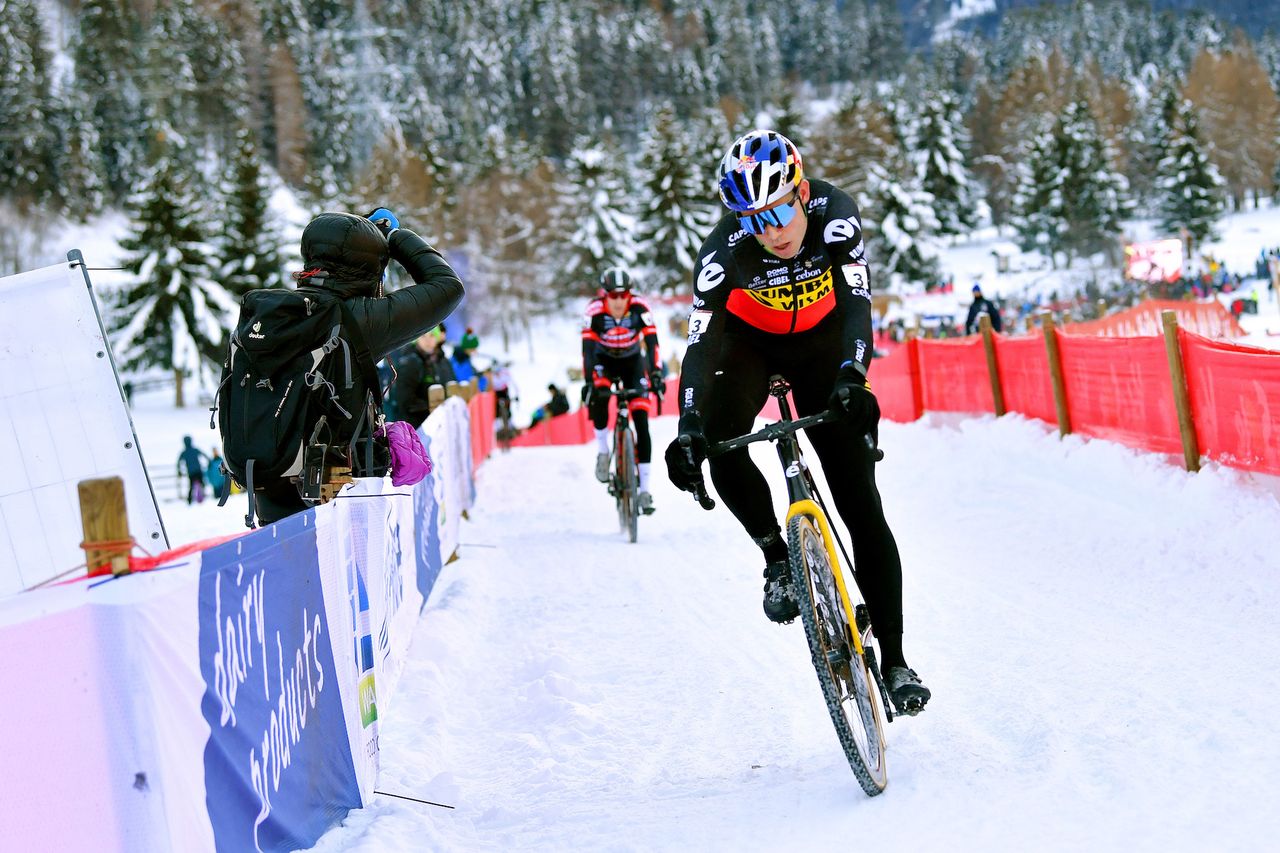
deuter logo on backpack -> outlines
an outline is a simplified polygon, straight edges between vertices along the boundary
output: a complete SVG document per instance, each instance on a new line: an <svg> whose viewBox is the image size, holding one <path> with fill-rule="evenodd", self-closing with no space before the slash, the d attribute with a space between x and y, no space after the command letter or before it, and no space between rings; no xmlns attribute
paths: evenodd
<svg viewBox="0 0 1280 853"><path fill-rule="evenodd" d="M385 471L386 448L376 454L373 445L380 415L376 396L379 389L375 366L361 334L339 296L319 289L291 289L254 290L244 297L237 326L233 332L216 403L226 465L235 480L252 495L254 487L287 478L303 487L299 492L309 501L320 500L314 480L324 480L326 465L343 465L355 476L381 476ZM318 471L303 472L308 463L321 466Z"/></svg>

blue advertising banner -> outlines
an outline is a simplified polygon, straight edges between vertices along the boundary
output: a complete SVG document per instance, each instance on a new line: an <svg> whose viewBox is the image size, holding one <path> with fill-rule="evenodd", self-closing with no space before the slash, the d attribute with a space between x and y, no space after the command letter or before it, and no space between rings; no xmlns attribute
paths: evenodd
<svg viewBox="0 0 1280 853"><path fill-rule="evenodd" d="M442 568L441 544L438 505L436 494L437 482L444 474L437 465L431 474L415 486L413 493L415 515L418 521L414 528L417 572L417 587L425 603ZM430 457L432 438L420 429L419 434Z"/></svg>
<svg viewBox="0 0 1280 853"><path fill-rule="evenodd" d="M199 584L199 635L200 669L206 686L200 709L212 732L203 754L206 801L218 851L287 850L309 847L350 809L361 807L361 798L349 742L320 577L314 509L279 521L271 528L204 552Z"/></svg>

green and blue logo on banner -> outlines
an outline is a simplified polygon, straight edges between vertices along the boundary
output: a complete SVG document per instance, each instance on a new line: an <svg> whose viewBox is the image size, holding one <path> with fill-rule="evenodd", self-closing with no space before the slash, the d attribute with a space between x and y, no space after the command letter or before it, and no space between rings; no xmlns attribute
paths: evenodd
<svg viewBox="0 0 1280 853"><path fill-rule="evenodd" d="M271 527L204 552L199 589L199 645L201 670L206 686L200 708L212 731L204 752L206 801L218 851L287 850L309 847L348 811L362 804L343 711L321 585L313 510L284 519Z"/></svg>

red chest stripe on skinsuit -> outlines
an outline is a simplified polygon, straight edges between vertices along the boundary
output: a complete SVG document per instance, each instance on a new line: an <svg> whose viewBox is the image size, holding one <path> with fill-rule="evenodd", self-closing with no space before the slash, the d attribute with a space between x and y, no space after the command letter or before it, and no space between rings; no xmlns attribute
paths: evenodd
<svg viewBox="0 0 1280 853"><path fill-rule="evenodd" d="M778 334L807 331L812 328L833 310L836 305L832 273L828 270L823 276L807 282L786 284L758 290L735 289L729 295L725 305L728 311L750 325L763 331Z"/></svg>

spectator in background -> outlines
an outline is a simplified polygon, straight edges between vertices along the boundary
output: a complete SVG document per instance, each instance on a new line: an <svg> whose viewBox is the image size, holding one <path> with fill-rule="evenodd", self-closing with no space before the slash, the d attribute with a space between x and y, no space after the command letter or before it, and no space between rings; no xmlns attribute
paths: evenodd
<svg viewBox="0 0 1280 853"><path fill-rule="evenodd" d="M467 328L464 335L453 349L451 358L454 376L459 383L469 382L476 373L475 367L472 363L472 354L478 347L478 339L472 328Z"/></svg>
<svg viewBox="0 0 1280 853"><path fill-rule="evenodd" d="M203 452L194 447L192 436L183 436L184 447L178 458L178 477L183 476L184 472L189 481L187 495L187 504L201 503L203 499L205 465L209 461L209 457Z"/></svg>
<svg viewBox="0 0 1280 853"><path fill-rule="evenodd" d="M413 344L405 348L394 359L396 377L391 396L393 400L392 407L398 419L406 421L416 429L424 422L431 410L429 390L432 385L443 385L455 379L453 364L444 355L442 345L444 335L439 327L434 327L416 339Z"/></svg>
<svg viewBox="0 0 1280 853"><path fill-rule="evenodd" d="M530 424L531 428L542 420L568 413L570 406L566 393L553 383L546 386L551 395L551 399L533 413Z"/></svg>
<svg viewBox="0 0 1280 853"><path fill-rule="evenodd" d="M985 298L979 284L974 284L972 288L973 302L969 308L965 326L965 335L975 334L979 330L980 318L984 313L991 318L992 329L996 332L1002 332L1002 322L999 311L992 301Z"/></svg>
<svg viewBox="0 0 1280 853"><path fill-rule="evenodd" d="M206 470L206 480L212 497L220 499L227 484L227 479L223 469L223 460L217 448L214 448Z"/></svg>
<svg viewBox="0 0 1280 853"><path fill-rule="evenodd" d="M510 362L498 361L489 369L489 379L490 385L495 395L495 417L501 418L504 404L509 417L512 401L518 401L519 393L513 377L510 371Z"/></svg>

